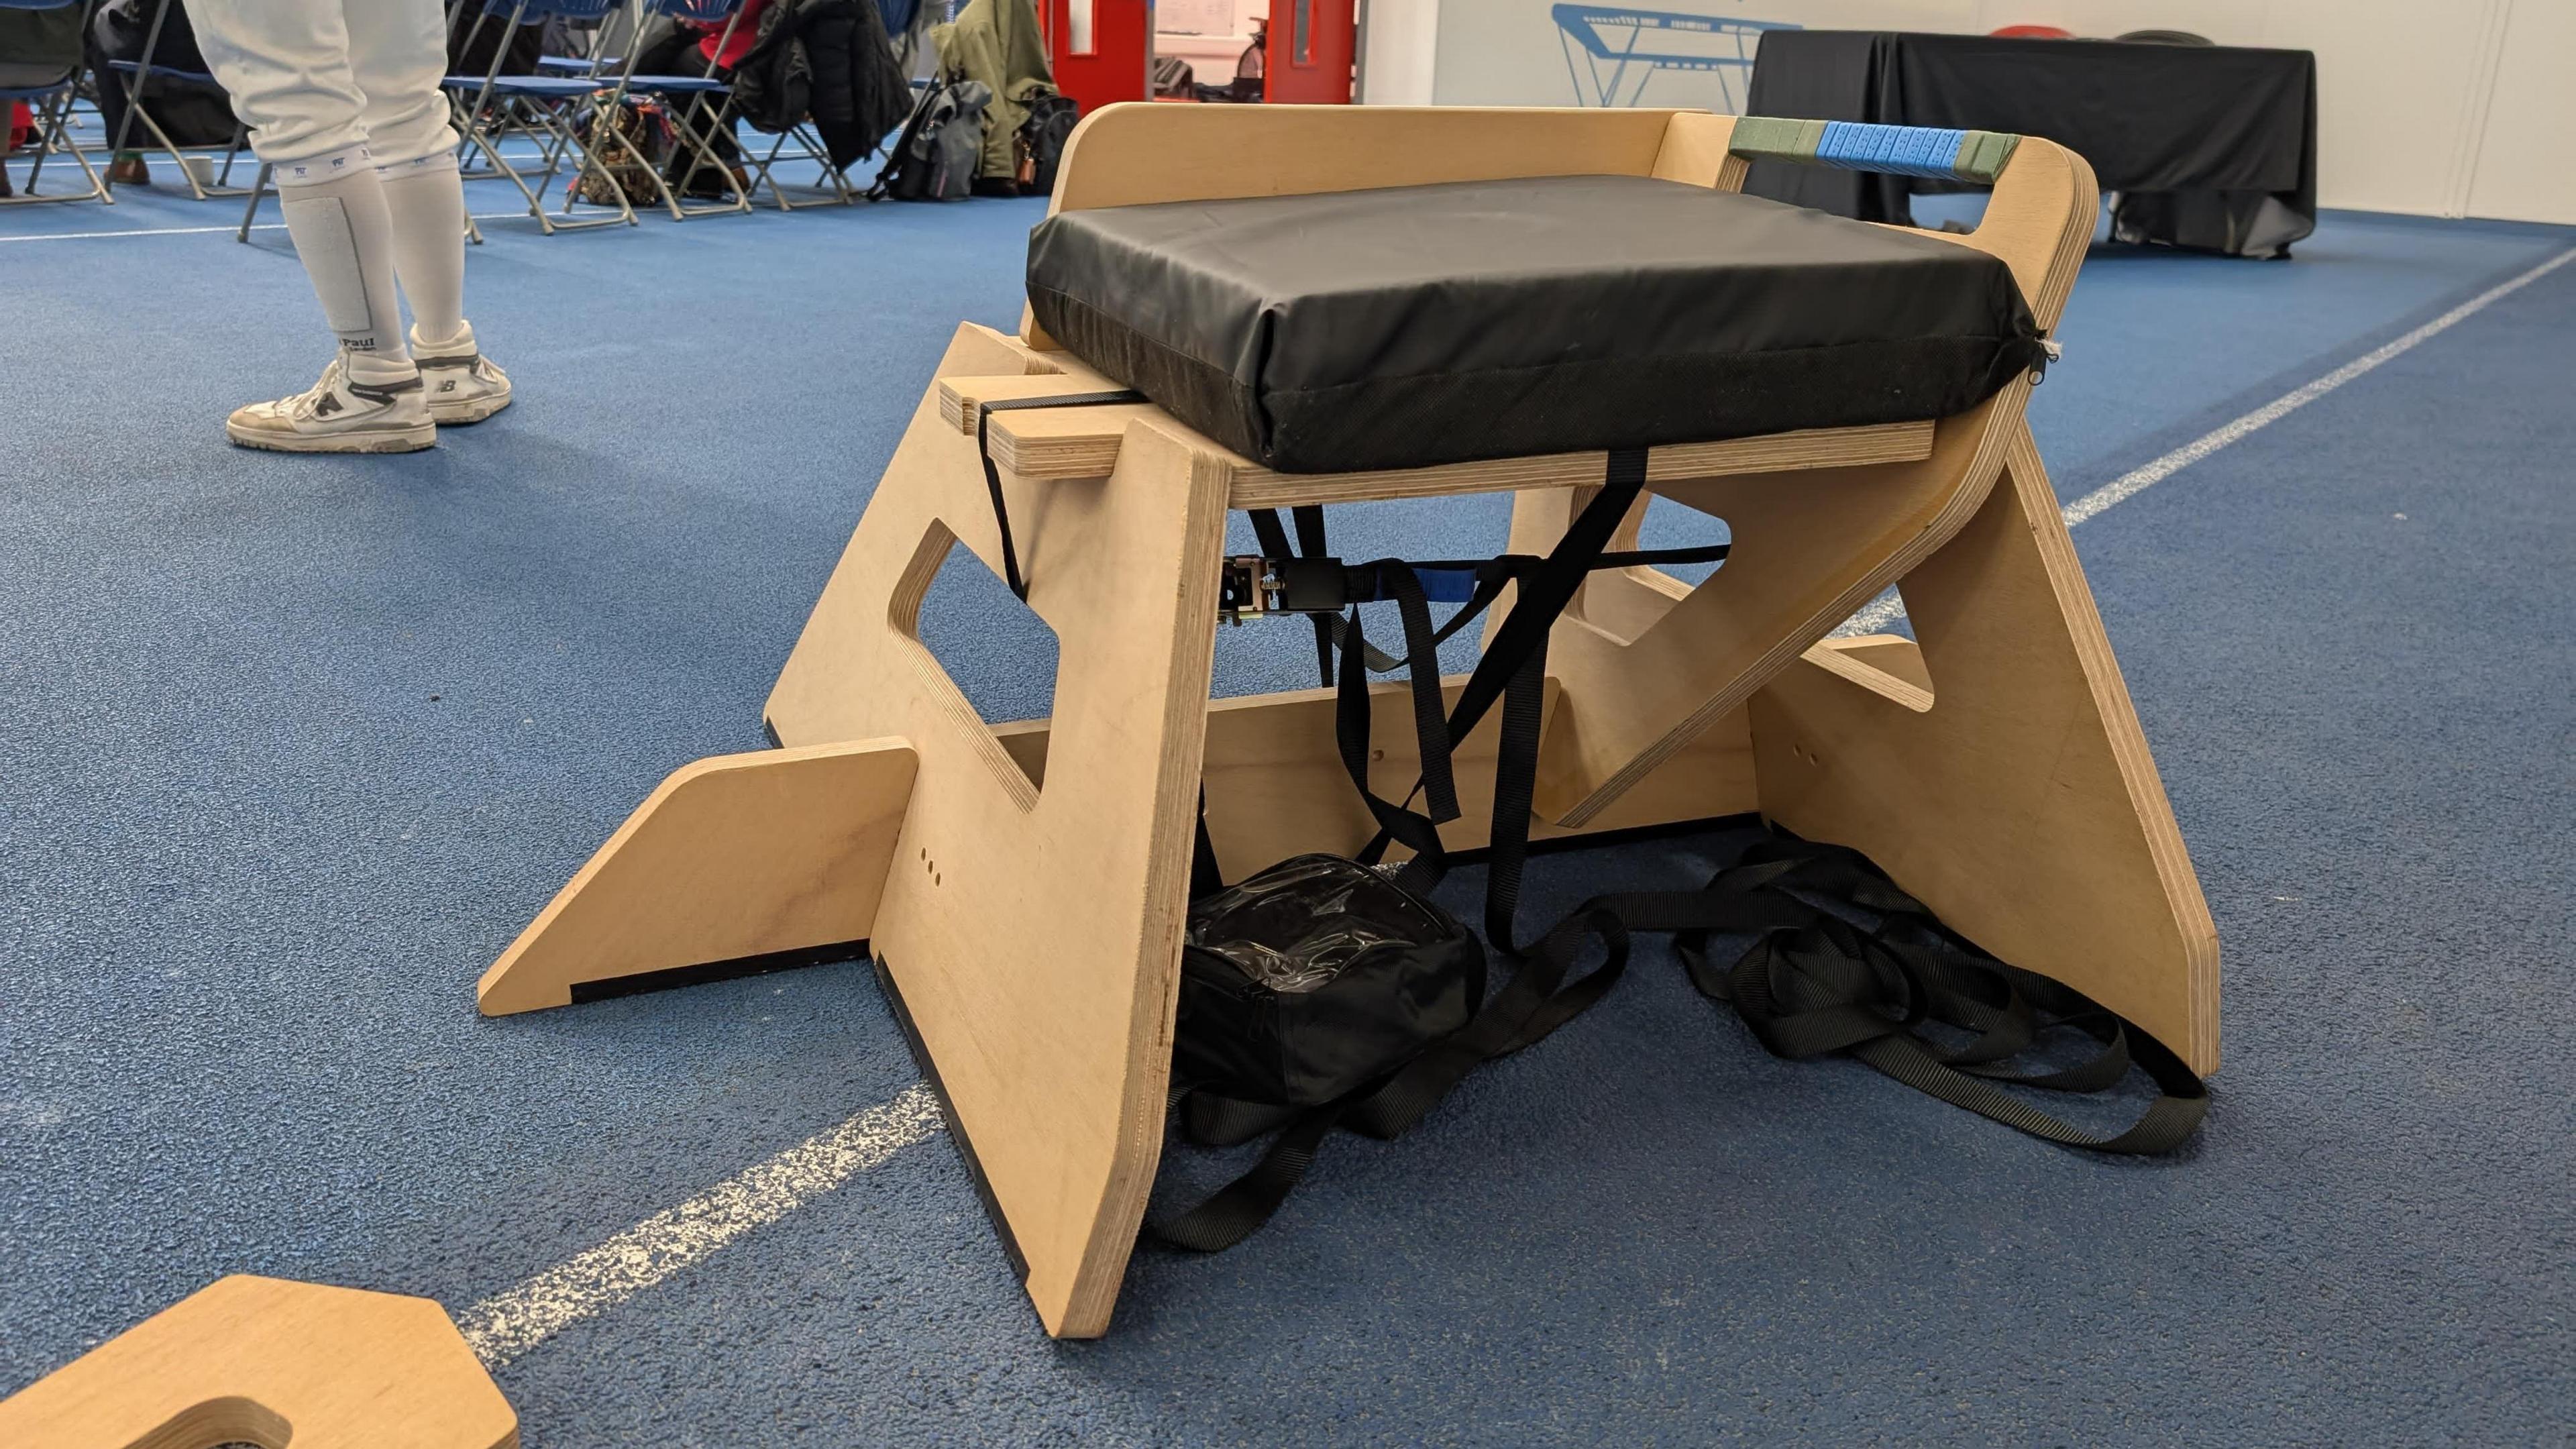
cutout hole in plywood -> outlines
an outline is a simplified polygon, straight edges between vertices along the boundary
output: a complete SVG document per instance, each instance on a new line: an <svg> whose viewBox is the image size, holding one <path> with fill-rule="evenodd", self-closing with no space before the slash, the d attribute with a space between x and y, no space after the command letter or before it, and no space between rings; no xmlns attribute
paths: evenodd
<svg viewBox="0 0 2576 1449"><path fill-rule="evenodd" d="M294 1437L293 1427L281 1414L246 1396L226 1395L191 1406L134 1442L140 1445L207 1446L211 1449L286 1449Z"/></svg>
<svg viewBox="0 0 2576 1449"><path fill-rule="evenodd" d="M1724 519L1650 493L1633 547L1641 549L1683 548L1731 542L1731 529ZM1690 587L1697 587L1724 564L1677 565L1657 571Z"/></svg>
<svg viewBox="0 0 2576 1449"><path fill-rule="evenodd" d="M1589 579L1568 613L1623 643L1633 643L1687 595L1723 566L1723 562L1662 568L1643 566L1597 572ZM1725 520L1650 493L1608 544L1611 551L1650 550L1693 547L1732 542L1731 531Z"/></svg>
<svg viewBox="0 0 2576 1449"><path fill-rule="evenodd" d="M924 665L952 694L957 714L973 716L994 747L991 758L1023 805L1032 807L1044 783L1046 719L1051 713L1061 649L1055 631L944 526L934 525L922 542L891 604L892 623L922 647ZM921 858L934 877L938 873L925 848ZM994 722L1036 722L1034 727L997 726Z"/></svg>

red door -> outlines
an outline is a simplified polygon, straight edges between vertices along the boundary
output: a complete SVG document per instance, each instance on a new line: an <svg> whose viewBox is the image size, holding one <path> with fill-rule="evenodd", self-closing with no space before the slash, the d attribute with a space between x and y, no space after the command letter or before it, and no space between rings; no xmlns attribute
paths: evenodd
<svg viewBox="0 0 2576 1449"><path fill-rule="evenodd" d="M1265 102L1280 104L1347 104L1351 102L1355 45L1356 0L1272 0L1266 58Z"/></svg>
<svg viewBox="0 0 2576 1449"><path fill-rule="evenodd" d="M1152 49L1150 0L1045 0L1042 7L1057 90L1077 101L1084 115L1113 102L1147 100Z"/></svg>

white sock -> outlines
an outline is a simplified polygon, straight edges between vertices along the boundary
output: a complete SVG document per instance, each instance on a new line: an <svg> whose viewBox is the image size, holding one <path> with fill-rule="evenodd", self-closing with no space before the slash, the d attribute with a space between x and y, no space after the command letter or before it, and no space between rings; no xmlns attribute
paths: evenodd
<svg viewBox="0 0 2576 1449"><path fill-rule="evenodd" d="M392 225L383 189L362 145L309 161L279 164L276 171L284 221L329 323L349 355L349 374L358 381L393 382L413 374L398 311Z"/></svg>
<svg viewBox="0 0 2576 1449"><path fill-rule="evenodd" d="M463 330L464 206L455 157L452 151L441 151L411 162L376 169L393 226L393 257L403 293L410 303L417 335L427 347L454 343Z"/></svg>

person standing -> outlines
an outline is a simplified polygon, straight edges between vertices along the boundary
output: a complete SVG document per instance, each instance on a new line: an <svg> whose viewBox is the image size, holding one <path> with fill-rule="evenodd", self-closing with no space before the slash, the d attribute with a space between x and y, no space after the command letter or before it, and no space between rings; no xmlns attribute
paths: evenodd
<svg viewBox="0 0 2576 1449"><path fill-rule="evenodd" d="M463 313L464 207L448 104L439 86L446 70L445 18L439 0L189 0L200 49L249 132L253 151L272 168L287 229L339 347L313 389L238 409L227 420L228 437L244 446L296 452L401 452L433 446L438 426L477 423L510 404L511 384L502 371L483 356ZM404 333L396 288L412 305L413 326Z"/></svg>

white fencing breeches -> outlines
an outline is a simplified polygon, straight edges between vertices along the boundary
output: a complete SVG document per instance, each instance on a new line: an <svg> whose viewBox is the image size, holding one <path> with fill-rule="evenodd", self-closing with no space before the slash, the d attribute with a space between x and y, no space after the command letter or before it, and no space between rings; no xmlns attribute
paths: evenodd
<svg viewBox="0 0 2576 1449"><path fill-rule="evenodd" d="M188 0L188 12L209 67L230 94L236 114L250 129L253 149L262 160L275 166L327 156L364 146L375 166L395 166L453 148L457 141L440 83L446 70L446 22L440 0Z"/></svg>

